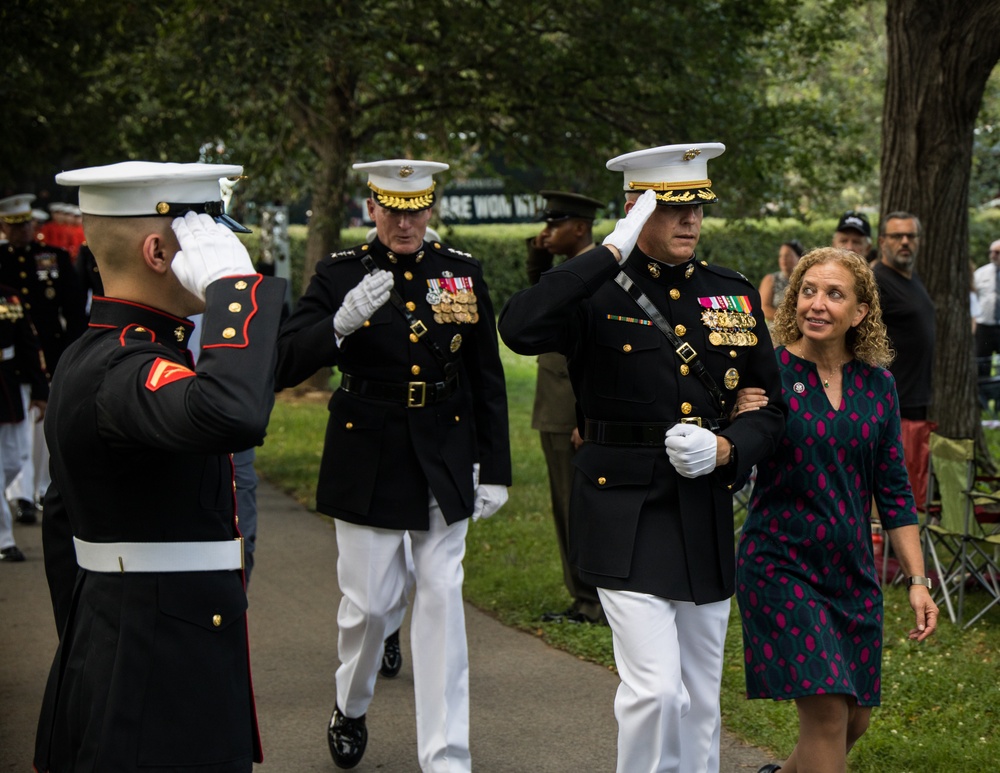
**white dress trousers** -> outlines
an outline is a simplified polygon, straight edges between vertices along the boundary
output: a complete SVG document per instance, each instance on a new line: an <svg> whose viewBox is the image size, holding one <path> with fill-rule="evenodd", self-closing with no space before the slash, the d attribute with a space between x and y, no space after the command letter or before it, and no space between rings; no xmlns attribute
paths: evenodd
<svg viewBox="0 0 1000 773"><path fill-rule="evenodd" d="M26 420L14 426L19 427L21 463L20 469L13 480L9 479L5 485L7 498L12 501L22 499L33 502L41 502L50 483L49 470L49 455L43 429L43 422L37 420L39 412L35 409L30 409L31 385L21 384L21 390Z"/></svg>
<svg viewBox="0 0 1000 773"><path fill-rule="evenodd" d="M336 673L337 704L346 717L364 716L372 699L386 636L400 627L407 608L408 590L415 583L410 639L414 678L418 756L422 773L463 773L470 771L468 657L462 590L464 575L463 565L468 519L448 526L435 499L430 495L430 527L428 531L404 531L368 527L337 520L338 580L343 597L338 612L338 647L341 664ZM407 565L406 538L408 534L412 556L412 576Z"/></svg>
<svg viewBox="0 0 1000 773"><path fill-rule="evenodd" d="M599 595L613 634L614 654L621 681L615 700L615 714L619 727L617 773L719 773L719 749L721 728L720 695L724 645L731 599L703 605L670 600L647 594L598 588Z"/></svg>
<svg viewBox="0 0 1000 773"><path fill-rule="evenodd" d="M4 483L13 480L18 473L21 463L21 423L6 423L0 424L0 468L4 477ZM5 496L0 496L0 549L5 549L15 545L12 514Z"/></svg>

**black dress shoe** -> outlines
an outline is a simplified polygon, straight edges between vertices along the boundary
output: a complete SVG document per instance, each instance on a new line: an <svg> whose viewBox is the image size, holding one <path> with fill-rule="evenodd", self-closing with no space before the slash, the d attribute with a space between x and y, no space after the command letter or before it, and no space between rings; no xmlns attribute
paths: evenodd
<svg viewBox="0 0 1000 773"><path fill-rule="evenodd" d="M758 769L757 773L777 773L781 768L778 764L769 764Z"/></svg>
<svg viewBox="0 0 1000 773"><path fill-rule="evenodd" d="M337 706L335 707L328 730L328 742L331 754L336 766L342 769L349 769L354 767L361 761L366 748L368 735L364 715L358 718L349 718L343 715Z"/></svg>
<svg viewBox="0 0 1000 773"><path fill-rule="evenodd" d="M15 518L18 523L27 524L35 524L37 521L37 508L34 502L24 499L18 499L16 502L16 511Z"/></svg>
<svg viewBox="0 0 1000 773"><path fill-rule="evenodd" d="M0 560L7 562L24 562L26 558L22 551L15 545L0 550Z"/></svg>
<svg viewBox="0 0 1000 773"><path fill-rule="evenodd" d="M543 622L565 622L574 616L574 611L571 606L565 610L559 611L551 611L543 613L539 619Z"/></svg>
<svg viewBox="0 0 1000 773"><path fill-rule="evenodd" d="M385 639L381 666L379 672L383 676L389 678L393 678L397 676L401 669L403 661L400 648L399 633L398 629Z"/></svg>

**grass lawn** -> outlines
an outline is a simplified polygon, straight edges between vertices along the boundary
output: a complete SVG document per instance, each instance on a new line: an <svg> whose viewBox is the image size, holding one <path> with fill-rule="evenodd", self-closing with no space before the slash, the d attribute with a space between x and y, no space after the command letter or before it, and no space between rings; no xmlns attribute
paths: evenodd
<svg viewBox="0 0 1000 773"><path fill-rule="evenodd" d="M871 728L848 757L851 773L931 773L942 771L993 773L1000 768L1000 608L995 607L969 630L959 630L945 618L935 636L918 646L905 639L913 621L904 590L893 586L886 591L882 706L874 711ZM529 427L535 380L535 359L517 356L501 346L508 385L514 482L507 505L493 518L471 525L467 541L465 598L506 624L533 632L550 644L613 669L614 664L610 630L605 627L539 623L537 619L542 612L568 606L551 518L546 472L537 433ZM257 465L261 475L308 506L315 507L315 485L327 416L326 394L278 396L265 445L258 450ZM744 697L742 643L737 608L734 600L723 676L722 707L725 726L754 745L770 749L779 760L794 746L797 729L795 706L791 702L747 701ZM973 609L983 596L973 593Z"/></svg>

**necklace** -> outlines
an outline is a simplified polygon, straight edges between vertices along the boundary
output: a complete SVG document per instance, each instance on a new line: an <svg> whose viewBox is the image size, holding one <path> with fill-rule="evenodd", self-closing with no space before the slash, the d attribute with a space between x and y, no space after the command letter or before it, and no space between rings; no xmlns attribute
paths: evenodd
<svg viewBox="0 0 1000 773"><path fill-rule="evenodd" d="M830 381L834 376L835 373L840 373L844 363L842 362L832 370L831 370L828 378L823 378L821 371L820 374L821 378L824 388L829 389L830 387ZM819 366L817 362L817 370L819 373Z"/></svg>

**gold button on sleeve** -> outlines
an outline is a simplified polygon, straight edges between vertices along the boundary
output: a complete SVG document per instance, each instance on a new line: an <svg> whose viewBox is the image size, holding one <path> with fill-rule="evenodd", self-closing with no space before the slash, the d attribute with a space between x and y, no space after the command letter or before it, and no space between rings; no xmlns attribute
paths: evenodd
<svg viewBox="0 0 1000 773"><path fill-rule="evenodd" d="M681 403L680 409L682 414L688 415L692 412L693 408L692 404L688 402Z"/></svg>
<svg viewBox="0 0 1000 773"><path fill-rule="evenodd" d="M632 352L632 348L631 344L624 344L622 348L622 350L626 353Z"/></svg>
<svg viewBox="0 0 1000 773"><path fill-rule="evenodd" d="M369 320L365 320L362 324L363 327L369 327L370 325L371 324Z"/></svg>
<svg viewBox="0 0 1000 773"><path fill-rule="evenodd" d="M236 335L236 331L233 327L228 327L223 330L222 335L223 338L228 339L234 338Z"/></svg>
<svg viewBox="0 0 1000 773"><path fill-rule="evenodd" d="M228 308L230 312L235 313L242 311L242 304L238 303L239 302L235 302L230 304Z"/></svg>
<svg viewBox="0 0 1000 773"><path fill-rule="evenodd" d="M345 427L348 431L354 428L353 422L348 421L350 422L346 422Z"/></svg>
<svg viewBox="0 0 1000 773"><path fill-rule="evenodd" d="M222 623L222 617L218 614L214 614L212 620L212 624L216 627L220 627Z"/></svg>
<svg viewBox="0 0 1000 773"><path fill-rule="evenodd" d="M605 477L602 476L597 479L598 484L602 486L606 484L607 481Z"/></svg>

